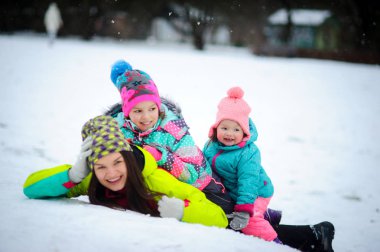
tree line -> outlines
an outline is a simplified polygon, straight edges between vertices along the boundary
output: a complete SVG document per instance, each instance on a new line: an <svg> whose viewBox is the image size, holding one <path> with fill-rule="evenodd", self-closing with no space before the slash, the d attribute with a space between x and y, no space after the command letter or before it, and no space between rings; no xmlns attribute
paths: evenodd
<svg viewBox="0 0 380 252"><path fill-rule="evenodd" d="M154 1L146 0L55 0L61 11L64 24L58 36L77 35L87 40L97 36L104 36L122 39L146 39L151 33L151 26L154 19L158 17L164 18L174 29L185 37L190 38L195 48L201 50L205 49L205 35L207 30L211 30L223 25L229 28L231 45L251 47L252 49L263 48L267 43L265 29L269 15L279 9L311 9L328 10L332 12L340 24L342 37L338 53L361 52L378 55L380 51L380 5L379 1L363 0L321 0L317 1L291 0L222 0L218 1L202 0L158 0ZM13 1L7 0L1 2L0 31L4 33L26 30L38 32L45 32L43 24L43 16L51 1L43 0L23 0ZM290 20L282 36L285 43L291 32L292 20ZM124 25L121 21L125 22L129 25Z"/></svg>

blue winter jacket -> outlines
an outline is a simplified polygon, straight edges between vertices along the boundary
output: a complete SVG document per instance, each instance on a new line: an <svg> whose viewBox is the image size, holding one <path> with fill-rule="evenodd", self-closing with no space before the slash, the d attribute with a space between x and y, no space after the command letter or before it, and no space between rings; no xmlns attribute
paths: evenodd
<svg viewBox="0 0 380 252"><path fill-rule="evenodd" d="M245 142L238 144L240 145L226 146L217 141L210 140L205 144L203 152L207 160L211 165L213 170L214 171L221 176L223 183L229 192L233 200L235 200L237 205L244 204L253 204L258 196L266 198L273 195L274 189L270 179L261 165L261 158L259 149L254 143L257 139L258 134L255 126L252 120L249 118L249 125L251 137Z"/></svg>

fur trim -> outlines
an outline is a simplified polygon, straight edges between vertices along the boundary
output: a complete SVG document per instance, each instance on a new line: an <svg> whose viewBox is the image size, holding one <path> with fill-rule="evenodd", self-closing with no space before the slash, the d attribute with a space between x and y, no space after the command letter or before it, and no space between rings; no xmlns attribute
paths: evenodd
<svg viewBox="0 0 380 252"><path fill-rule="evenodd" d="M161 97L161 102L167 106L169 110L173 112L175 114L180 118L184 118L183 117L181 113L182 111L179 105L175 102L168 98Z"/></svg>
<svg viewBox="0 0 380 252"><path fill-rule="evenodd" d="M121 103L116 103L116 104L109 106L109 108L103 113L104 115L115 116L115 114L120 113L118 112L122 112L122 108Z"/></svg>
<svg viewBox="0 0 380 252"><path fill-rule="evenodd" d="M237 212L245 212L249 213L251 217L253 216L253 212L254 204L238 204L240 205L235 205L234 207L234 211Z"/></svg>

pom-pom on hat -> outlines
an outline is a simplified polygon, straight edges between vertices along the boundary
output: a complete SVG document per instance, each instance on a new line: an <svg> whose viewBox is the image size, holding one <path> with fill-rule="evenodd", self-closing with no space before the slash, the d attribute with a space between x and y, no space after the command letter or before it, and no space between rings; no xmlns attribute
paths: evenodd
<svg viewBox="0 0 380 252"><path fill-rule="evenodd" d="M111 69L111 79L114 84L120 92L122 101L122 109L125 116L127 117L134 106L141 102L147 101L151 101L155 103L160 110L161 104L161 100L159 95L158 90L154 82L148 74L143 71L134 69L132 67L129 63L123 60L117 60L113 65Z"/></svg>
<svg viewBox="0 0 380 252"><path fill-rule="evenodd" d="M227 92L227 96L220 101L218 105L218 111L216 117L216 121L210 128L208 136L211 138L214 133L214 129L216 129L222 120L227 120L225 119L236 121L241 127L246 136L242 140L248 140L250 136L249 125L249 114L251 110L250 106L243 100L244 92L240 87L231 87Z"/></svg>
<svg viewBox="0 0 380 252"><path fill-rule="evenodd" d="M100 159L105 156L109 154L118 152L123 151L133 151L120 129L116 120L110 116L101 115L87 121L82 128L82 138L83 140L90 136L92 137L93 141L91 147L92 153L88 158L88 162L90 169L93 169L95 163Z"/></svg>

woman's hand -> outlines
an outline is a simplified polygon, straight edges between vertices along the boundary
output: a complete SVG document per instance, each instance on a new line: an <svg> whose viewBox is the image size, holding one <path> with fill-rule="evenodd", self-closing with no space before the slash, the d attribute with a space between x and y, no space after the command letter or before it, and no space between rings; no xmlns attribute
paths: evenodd
<svg viewBox="0 0 380 252"><path fill-rule="evenodd" d="M164 218L176 218L177 220L181 220L183 215L185 205L183 200L181 200L177 198L170 198L166 196L163 196L161 200L158 201L158 211L160 212L160 216Z"/></svg>
<svg viewBox="0 0 380 252"><path fill-rule="evenodd" d="M92 151L90 148L92 144L92 140L93 140L90 135L82 143L80 152L77 158L76 162L68 172L70 180L75 183L80 183L90 172L90 170L87 165L87 158L90 154L91 156Z"/></svg>

